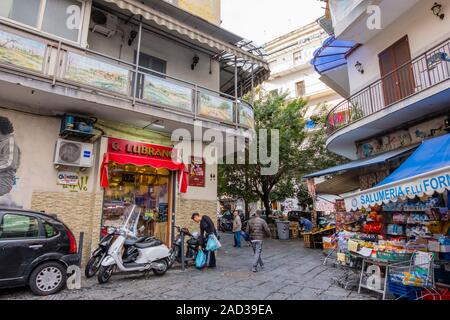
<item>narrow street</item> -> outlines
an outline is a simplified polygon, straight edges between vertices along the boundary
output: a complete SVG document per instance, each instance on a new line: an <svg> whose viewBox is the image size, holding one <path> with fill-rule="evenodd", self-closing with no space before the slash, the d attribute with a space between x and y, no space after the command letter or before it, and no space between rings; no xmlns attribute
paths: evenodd
<svg viewBox="0 0 450 320"><path fill-rule="evenodd" d="M152 300L200 300L204 299L237 300L251 299L260 300L356 300L376 299L375 297L345 290L331 284L331 278L338 276L341 271L330 266L322 266L323 255L321 250L304 249L302 241L289 241L269 240L265 241L263 256L265 264L265 270L255 274L250 271L253 250L244 243L244 248L236 249L232 247L232 235L223 233L222 238L223 246L218 255L218 268L214 270L199 271L192 267L183 271L177 266L162 277L137 275L115 276L105 285L98 285L96 277L90 280L82 278L82 289L74 291L65 290L57 295L42 297L35 296L25 288L0 290L0 299L66 299L77 300L104 299L113 300L117 299Z"/></svg>

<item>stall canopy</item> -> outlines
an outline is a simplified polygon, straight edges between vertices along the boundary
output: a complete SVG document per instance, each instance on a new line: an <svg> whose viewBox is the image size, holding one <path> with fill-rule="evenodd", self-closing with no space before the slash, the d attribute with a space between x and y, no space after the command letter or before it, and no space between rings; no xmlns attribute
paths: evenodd
<svg viewBox="0 0 450 320"><path fill-rule="evenodd" d="M347 64L347 55L358 46L358 43L351 41L338 40L333 36L331 36L325 40L322 46L314 52L311 62L315 69L320 75L326 72L345 65Z"/></svg>
<svg viewBox="0 0 450 320"><path fill-rule="evenodd" d="M101 169L101 173L100 182L102 188L107 188L109 184L108 165L111 163L115 163L123 165L130 164L128 165L143 166L150 166L158 169L163 168L173 171L177 171L178 175L180 188L180 192L185 193L187 192L187 183L188 173L184 164L175 162L169 160L152 158L110 152L105 153Z"/></svg>
<svg viewBox="0 0 450 320"><path fill-rule="evenodd" d="M450 190L450 133L446 135L428 140L422 143L418 149L396 170L384 180L373 188L350 195L345 200L347 210L354 210L398 201L400 199L420 197L425 195L432 196L435 192L442 193L446 190Z"/></svg>
<svg viewBox="0 0 450 320"><path fill-rule="evenodd" d="M403 148L396 150L386 152L379 155L374 156L340 165L333 167L304 176L305 179L319 177L328 175L333 174L346 172L352 170L382 163L399 157L417 147L415 146L411 146L409 147Z"/></svg>

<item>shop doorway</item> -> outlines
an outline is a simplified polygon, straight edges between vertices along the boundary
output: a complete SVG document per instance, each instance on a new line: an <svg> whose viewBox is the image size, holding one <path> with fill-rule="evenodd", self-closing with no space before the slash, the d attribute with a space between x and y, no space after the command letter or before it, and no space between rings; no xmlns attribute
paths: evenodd
<svg viewBox="0 0 450 320"><path fill-rule="evenodd" d="M111 227L120 227L123 221L125 209L130 205L134 204L142 208L142 213L138 224L138 228L143 226L144 230L142 236L153 236L169 244L170 232L170 220L169 209L171 197L172 184L171 173L168 169L163 168L157 169L150 166L139 167L134 165L123 165L115 163L108 164L109 178L109 186L105 189L103 207L103 228Z"/></svg>

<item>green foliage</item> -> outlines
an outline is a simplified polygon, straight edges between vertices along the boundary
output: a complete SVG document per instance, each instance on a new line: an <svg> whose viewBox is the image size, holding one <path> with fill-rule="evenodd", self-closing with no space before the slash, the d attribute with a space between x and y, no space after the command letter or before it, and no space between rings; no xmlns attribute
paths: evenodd
<svg viewBox="0 0 450 320"><path fill-rule="evenodd" d="M219 195L237 198L243 198L246 203L255 202L258 198L263 202L268 215L271 209L270 201L281 201L298 195L299 189L304 191L304 186L299 188L302 184L302 175L334 165L340 158L329 153L325 147L325 131L324 127L326 116L316 119L323 128L313 133L306 132L303 116L308 102L302 99L288 101L285 93L273 94L262 94L260 99L254 101L255 121L256 134L259 139L259 129L279 129L279 171L273 175L261 175L261 170L264 166L260 163L240 165L219 165ZM248 160L248 148L245 154ZM270 140L270 130L268 135Z"/></svg>

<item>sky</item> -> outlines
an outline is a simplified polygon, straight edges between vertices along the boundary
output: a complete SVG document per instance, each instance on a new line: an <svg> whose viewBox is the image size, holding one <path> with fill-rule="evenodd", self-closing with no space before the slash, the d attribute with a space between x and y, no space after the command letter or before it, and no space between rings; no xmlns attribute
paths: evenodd
<svg viewBox="0 0 450 320"><path fill-rule="evenodd" d="M316 0L222 0L222 23L222 27L238 35L255 42L261 45L273 39L296 29L314 21L324 15L324 2Z"/></svg>

